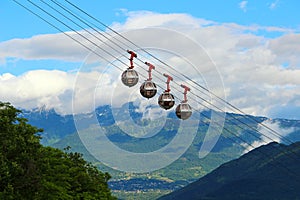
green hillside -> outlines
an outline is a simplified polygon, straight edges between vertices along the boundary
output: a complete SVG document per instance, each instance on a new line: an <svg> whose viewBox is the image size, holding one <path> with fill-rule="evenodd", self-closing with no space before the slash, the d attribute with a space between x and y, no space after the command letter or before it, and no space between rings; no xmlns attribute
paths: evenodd
<svg viewBox="0 0 300 200"><path fill-rule="evenodd" d="M236 158L241 155L244 150L243 147L233 142L233 140L239 141L228 133L225 132L219 139L216 145L210 154L205 157L206 158L199 159L199 150L202 144L208 126L202 124L199 128L196 136L190 148L176 161L169 166L153 172L145 174L133 174L123 173L104 166L100 163L86 150L79 137L76 133L65 137L51 146L62 149L67 146L71 146L73 151L81 152L87 160L97 164L100 169L107 171L112 175L113 179L128 178L129 175L132 178L149 178L149 177L161 180L167 179L170 181L176 181L183 180L187 183L195 180L211 171L223 163ZM138 152L144 152L160 148L171 140L176 133L177 132L171 129L171 131L166 130L162 130L162 132L150 138L145 139L131 138L120 131L116 125L111 125L113 126L106 127L109 133L108 138L118 146L129 151ZM239 132L240 129L231 125L227 125L232 131ZM246 136L244 132L239 134ZM231 141L227 138L233 139ZM90 131L88 128L86 131Z"/></svg>
<svg viewBox="0 0 300 200"><path fill-rule="evenodd" d="M212 172L205 176L181 189L160 198L160 200L192 199L218 199L227 200L240 199L268 199L272 200L277 199L283 200L300 199L300 143L295 143L288 146L273 142L267 145L258 148L242 156L238 159L229 162L222 165Z"/></svg>

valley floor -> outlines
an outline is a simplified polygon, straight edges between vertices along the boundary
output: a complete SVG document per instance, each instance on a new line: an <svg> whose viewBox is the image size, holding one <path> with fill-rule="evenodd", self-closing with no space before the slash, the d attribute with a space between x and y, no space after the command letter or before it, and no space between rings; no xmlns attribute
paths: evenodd
<svg viewBox="0 0 300 200"><path fill-rule="evenodd" d="M140 191L142 190L134 191L126 191L116 190L112 190L113 195L117 197L120 200L154 200L164 195L168 194L172 192L171 190L158 190Z"/></svg>

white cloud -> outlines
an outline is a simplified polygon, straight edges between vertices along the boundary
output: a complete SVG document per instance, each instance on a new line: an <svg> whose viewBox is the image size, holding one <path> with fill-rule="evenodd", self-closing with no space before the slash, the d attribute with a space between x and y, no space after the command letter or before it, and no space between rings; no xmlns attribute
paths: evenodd
<svg viewBox="0 0 300 200"><path fill-rule="evenodd" d="M9 73L6 73L0 76L0 81L4 81L15 78L15 76Z"/></svg>
<svg viewBox="0 0 300 200"><path fill-rule="evenodd" d="M299 68L300 66L299 53L300 55L300 48L298 44L296 43L300 41L300 34L290 33L292 34L287 34L275 39L270 40L268 45L270 45L268 47L274 54L279 62L285 62L289 63L290 67L295 68Z"/></svg>
<svg viewBox="0 0 300 200"><path fill-rule="evenodd" d="M50 59L54 59L68 61L81 61L88 55L89 51L84 47L75 41L76 40L89 47L91 47L90 43L86 41L79 35L80 34L85 37L96 43L100 43L98 39L91 39L90 34L78 31L79 34L76 33L72 32L67 32L65 33L37 35L30 38L20 39L14 39L10 40L0 43L0 59L2 60L6 58L15 57L22 59L29 60ZM67 36L65 34L69 35L71 37L75 39L73 40L71 39Z"/></svg>
<svg viewBox="0 0 300 200"><path fill-rule="evenodd" d="M260 140L257 140L255 141L251 144L242 144L245 148L244 154L262 145L269 144L267 143L274 142L279 142L277 143L287 142L286 136L295 131L295 128L294 127L286 128L282 128L279 122L275 120L274 121L270 120L265 120L259 125L258 130L261 135L260 136ZM270 129L268 129L264 127L268 127ZM272 129L273 131L273 132L271 131Z"/></svg>
<svg viewBox="0 0 300 200"><path fill-rule="evenodd" d="M72 90L73 83L75 75L73 74L69 74L66 72L54 70L53 71L41 70L34 71L30 71L26 73L19 76L15 76L11 74L3 74L0 78L0 94L2 101L8 101L20 107L30 109L35 107L46 106L46 108L55 108L59 111L63 111L66 107L65 102L61 102L60 96L64 94L67 90Z"/></svg>
<svg viewBox="0 0 300 200"><path fill-rule="evenodd" d="M198 28L204 25L210 25L215 23L215 22L203 19L198 19L186 14L176 14L178 13L170 14L165 14L155 13L148 11L139 11L137 12L126 12L127 17L128 17L125 23L124 24L116 23L113 24L112 28L118 30L123 29L121 30L126 30L139 28L154 27L169 27L173 28L174 26L177 27L188 27L189 29Z"/></svg>
<svg viewBox="0 0 300 200"><path fill-rule="evenodd" d="M116 84L121 84L119 79L113 80L114 74L106 74L98 71L86 72L81 72L78 76L78 74L55 70L35 70L33 71L29 71L21 75L17 76L7 73L0 76L0 91L1 101L10 102L15 106L27 109L32 109L38 107L44 107L47 109L53 108L58 112L62 114L73 113L72 104L73 99L81 107L76 107L73 111L84 112L89 112L93 111L95 101L97 105L110 104L112 103L112 98L126 96L126 91L123 87L116 87ZM122 102L123 103L127 102L125 98Z"/></svg>
<svg viewBox="0 0 300 200"><path fill-rule="evenodd" d="M218 74L213 73L210 63L203 54L194 51L194 46L184 47L184 36L180 40L168 34L168 40L160 41L160 38L165 38L162 32L142 32L144 27L159 27L177 31L197 42L207 53L216 64L224 82L227 98L230 102L249 114L262 115L282 116L280 109L276 109L278 113L271 112L274 108L285 107L299 109L300 81L300 71L299 66L300 62L299 53L300 36L294 30L275 27L243 26L236 24L221 24L203 19L199 19L183 14L162 14L143 11L144 12L127 12L128 18L124 24L117 23L112 26L124 35L129 30L139 30L129 37L137 44L143 44L150 41L154 46L142 46L151 50L153 54L163 58L188 76L202 83L205 82L189 69L179 56L170 56L156 49L156 44L163 42L167 50L179 52L187 52L189 56L185 59L195 58L199 60L197 68L206 80L217 80ZM50 107L54 107L63 112L70 112L72 101L73 86L75 79L75 72L51 71L40 70L29 72L19 76L4 74L0 75L1 86L0 95L3 100L8 100L15 104L28 108L46 104ZM88 53L85 49L62 34L37 35L31 38L16 39L0 43L0 59L13 58L32 60L47 59L57 59L67 61L83 61ZM128 89L118 85L120 70L106 72L103 76L102 71L90 72L84 72L86 77L81 82L86 87L82 94L82 107L79 111L83 111L93 104L95 91L95 82L101 77L102 93L97 95L96 102L110 104L112 98L109 91L114 91L114 98L125 103L128 99ZM282 32L282 36L275 38L270 38L254 35L258 30ZM115 56L121 57L125 63L128 63L128 55L125 51L123 55L106 47L98 41L100 45L111 52ZM114 62L122 69L127 68L121 62ZM240 6L246 8L248 1L243 1ZM134 90L133 100L138 94L138 89ZM161 73L165 66L156 66ZM91 62L99 59L95 55ZM110 56L100 53L110 60ZM221 88L214 88L216 93ZM73 33L67 33L75 35L79 40L79 36ZM199 95L196 89L191 90ZM121 87L120 92L116 87ZM96 93L101 91L97 88ZM144 58L139 56L140 60Z"/></svg>
<svg viewBox="0 0 300 200"><path fill-rule="evenodd" d="M239 4L240 9L242 9L245 13L247 11L247 7L248 1L241 1Z"/></svg>

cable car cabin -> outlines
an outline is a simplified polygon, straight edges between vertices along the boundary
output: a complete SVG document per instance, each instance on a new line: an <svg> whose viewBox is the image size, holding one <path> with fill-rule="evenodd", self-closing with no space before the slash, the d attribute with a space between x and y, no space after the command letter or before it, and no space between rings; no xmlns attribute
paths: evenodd
<svg viewBox="0 0 300 200"><path fill-rule="evenodd" d="M167 92L165 92L159 96L158 102L159 106L165 109L166 110L167 110L173 107L175 103L175 101L174 97L171 93Z"/></svg>
<svg viewBox="0 0 300 200"><path fill-rule="evenodd" d="M140 92L143 97L148 98L148 99L153 97L155 96L157 92L157 88L155 83L151 81L148 80L144 82L140 87Z"/></svg>
<svg viewBox="0 0 300 200"><path fill-rule="evenodd" d="M187 103L183 103L179 104L176 108L176 113L177 117L184 120L189 118L192 114L192 110L191 106Z"/></svg>
<svg viewBox="0 0 300 200"><path fill-rule="evenodd" d="M139 79L138 73L134 70L132 69L128 69L123 72L121 77L123 84L129 87L131 87L137 84Z"/></svg>

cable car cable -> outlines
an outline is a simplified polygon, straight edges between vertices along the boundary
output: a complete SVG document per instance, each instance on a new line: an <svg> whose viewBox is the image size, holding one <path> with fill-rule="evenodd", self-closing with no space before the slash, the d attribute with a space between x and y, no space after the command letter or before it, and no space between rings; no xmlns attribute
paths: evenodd
<svg viewBox="0 0 300 200"><path fill-rule="evenodd" d="M86 39L90 42L95 45L99 48L102 48L100 47L96 44L82 35L82 34L79 33L69 26L65 24L65 23L60 20L57 19L57 18L50 14L46 11L43 9L40 8L42 7L37 6L37 7L47 13L47 14L51 16L66 26L80 35ZM268 136L264 135L264 136L268 138ZM28 2L33 3L31 1ZM112 57L114 56L110 54ZM122 63L126 65L124 62ZM248 127L250 126L246 124ZM34 2L33 4L35 5ZM260 139L262 138L257 138ZM105 52L107 52L106 50Z"/></svg>
<svg viewBox="0 0 300 200"><path fill-rule="evenodd" d="M83 36L79 33L73 29L71 28L71 29L86 39L87 39L87 38ZM67 25L59 20L57 21L59 21L65 25ZM95 45L95 43L93 43L93 42L89 40L91 42ZM57 19L55 16L54 18L57 20ZM41 10L45 11L44 9ZM69 26L66 27L70 28ZM33 3L30 1L29 1L29 2ZM40 8L39 5L38 7ZM48 13L48 14L49 14L50 13ZM51 16L52 16L52 15L51 14ZM97 46L98 46L98 45L97 44ZM124 64L125 64L125 63L124 62ZM116 67L117 67L117 66L116 65ZM47 12L46 12L46 13L47 13Z"/></svg>
<svg viewBox="0 0 300 200"><path fill-rule="evenodd" d="M43 18L39 15L36 13L35 13L31 10L22 4L15 0L13 0L13 1L27 10L41 19L47 23L55 28L69 37L76 42L78 42L78 43L86 48L100 57L104 59L100 54L98 54L93 50L79 41L75 39L69 35L64 32L56 26L51 23ZM237 135L235 136L239 138L239 139L243 139ZM228 131L232 133L234 132L230 131L226 128L227 129L224 129ZM114 65L116 67L121 70L121 69ZM245 143L249 144L248 142ZM29 1L30 2L32 3L33 2Z"/></svg>

